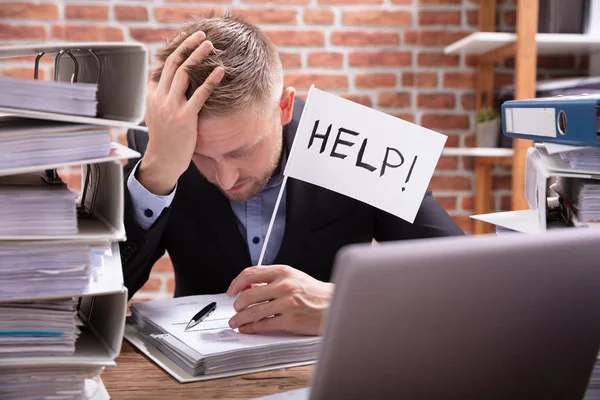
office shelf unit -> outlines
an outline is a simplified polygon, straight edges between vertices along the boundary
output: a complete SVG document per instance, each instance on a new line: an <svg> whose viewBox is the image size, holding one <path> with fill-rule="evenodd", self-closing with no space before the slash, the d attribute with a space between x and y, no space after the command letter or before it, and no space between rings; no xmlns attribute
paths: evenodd
<svg viewBox="0 0 600 400"><path fill-rule="evenodd" d="M477 59L476 110L493 106L494 74L494 65L497 61L510 57L515 57L515 99L535 98L536 89L537 55L566 55L587 54L600 50L600 39L582 34L538 34L538 0L518 0L517 5L517 22L516 33L495 32L496 20L496 0L480 0L478 26L479 30L447 46L443 51L447 54L458 54L475 55ZM475 158L476 180L475 214L485 214L492 211L491 181L492 166L497 163L512 166L512 210L528 209L524 194L526 150L533 145L532 140L513 140L513 154L481 156ZM474 233L479 234L492 232L494 227L481 221L475 221Z"/></svg>

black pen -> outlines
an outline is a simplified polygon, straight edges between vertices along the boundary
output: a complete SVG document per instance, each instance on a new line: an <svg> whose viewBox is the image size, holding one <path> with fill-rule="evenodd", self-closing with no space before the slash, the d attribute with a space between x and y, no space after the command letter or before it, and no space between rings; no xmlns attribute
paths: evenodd
<svg viewBox="0 0 600 400"><path fill-rule="evenodd" d="M197 313L189 322L184 330L185 331L195 326L205 319L207 317L213 312L215 311L216 307L216 302L212 302L209 304Z"/></svg>

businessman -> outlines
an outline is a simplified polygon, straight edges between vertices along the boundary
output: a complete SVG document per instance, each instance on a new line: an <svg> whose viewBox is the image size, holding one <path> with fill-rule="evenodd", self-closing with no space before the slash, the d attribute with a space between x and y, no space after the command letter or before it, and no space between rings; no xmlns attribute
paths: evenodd
<svg viewBox="0 0 600 400"><path fill-rule="evenodd" d="M296 98L294 88L283 86L282 69L277 50L271 41L257 27L228 14L202 18L188 24L157 55L158 65L148 86L145 118L148 134L136 129L128 132L129 146L144 154L141 159L133 160L126 166L125 211L126 242L120 243L125 282L131 296L145 283L156 260L167 251L173 263L176 282L175 296L226 292L230 297L238 296L234 304L237 313L228 323L246 334L281 329L301 334L313 335L321 332L322 320L334 288L330 280L335 254L342 246L352 243L463 235L462 231L428 191L413 224L361 202L314 185L292 179L288 181L275 220L262 265L257 264L282 180L282 176L302 111L303 102Z"/></svg>

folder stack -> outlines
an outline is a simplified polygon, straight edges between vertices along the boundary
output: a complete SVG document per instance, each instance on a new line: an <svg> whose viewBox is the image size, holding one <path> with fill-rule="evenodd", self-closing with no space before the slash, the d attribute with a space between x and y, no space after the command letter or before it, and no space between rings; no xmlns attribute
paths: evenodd
<svg viewBox="0 0 600 400"><path fill-rule="evenodd" d="M525 194L529 209L471 216L473 218L494 224L498 234L509 232L535 233L559 227L600 227L600 95L576 95L506 101L502 106L502 121L503 133L510 137L534 140L534 145L528 149L526 159L525 184Z"/></svg>
<svg viewBox="0 0 600 400"><path fill-rule="evenodd" d="M127 290L124 286L118 244L126 238L123 223L123 162L141 155L111 140L113 127L137 127L141 121L147 72L147 50L138 43L50 43L0 47L0 61L14 57L35 56L34 75L30 78L0 78L0 193L0 333L0 399L109 399L101 379L104 368L114 366L121 347L127 307ZM71 191L57 171L64 167L81 169L81 192ZM47 57L54 62L54 80L38 81L37 74L41 57Z"/></svg>

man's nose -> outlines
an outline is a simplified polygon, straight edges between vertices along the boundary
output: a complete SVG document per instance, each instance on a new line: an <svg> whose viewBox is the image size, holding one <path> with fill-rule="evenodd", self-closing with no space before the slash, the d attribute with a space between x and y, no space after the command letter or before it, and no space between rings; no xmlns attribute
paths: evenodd
<svg viewBox="0 0 600 400"><path fill-rule="evenodd" d="M215 163L215 174L216 180L219 186L224 190L229 190L234 186L238 179L239 175L234 167L221 163Z"/></svg>

